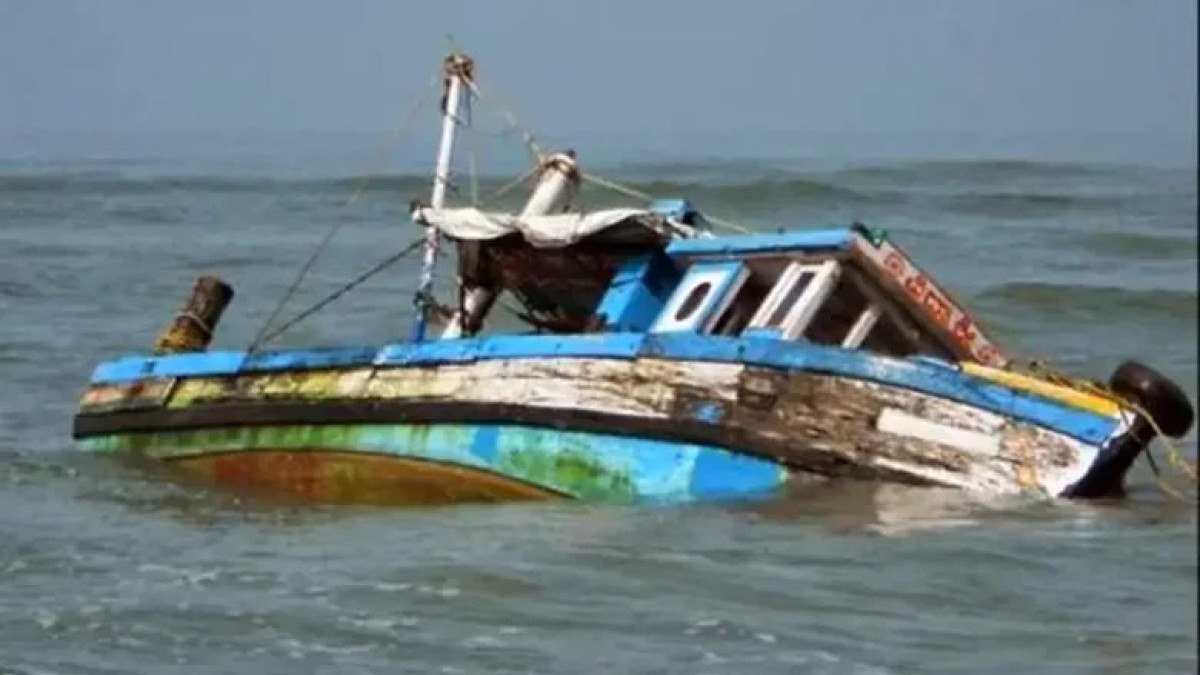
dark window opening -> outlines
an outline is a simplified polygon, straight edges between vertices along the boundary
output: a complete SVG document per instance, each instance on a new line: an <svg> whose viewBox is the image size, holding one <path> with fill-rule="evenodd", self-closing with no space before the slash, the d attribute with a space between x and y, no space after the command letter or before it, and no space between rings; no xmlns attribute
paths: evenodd
<svg viewBox="0 0 1200 675"><path fill-rule="evenodd" d="M884 311L859 348L895 357L903 357L915 355L929 356L953 361L952 353L929 336L913 327L903 327L894 320L892 316Z"/></svg>
<svg viewBox="0 0 1200 675"><path fill-rule="evenodd" d="M783 300L775 309L764 325L768 327L776 328L780 327L795 304L800 298L815 276L813 272L805 271L799 276L788 291Z"/></svg>
<svg viewBox="0 0 1200 675"><path fill-rule="evenodd" d="M909 335L885 312L880 316L875 325L868 333L861 345L862 349L891 356L902 357L918 353L915 336Z"/></svg>
<svg viewBox="0 0 1200 675"><path fill-rule="evenodd" d="M832 292L818 311L804 333L805 338L816 344L840 345L862 314L869 306L869 300L847 272L841 276Z"/></svg>
<svg viewBox="0 0 1200 675"><path fill-rule="evenodd" d="M687 320L703 303L712 289L712 282L705 281L696 285L689 293L679 307L674 317L674 321L679 322Z"/></svg>
<svg viewBox="0 0 1200 675"><path fill-rule="evenodd" d="M712 331L713 335L737 336L747 326L769 292L774 280L766 282L752 275L742 286L728 307L717 321Z"/></svg>

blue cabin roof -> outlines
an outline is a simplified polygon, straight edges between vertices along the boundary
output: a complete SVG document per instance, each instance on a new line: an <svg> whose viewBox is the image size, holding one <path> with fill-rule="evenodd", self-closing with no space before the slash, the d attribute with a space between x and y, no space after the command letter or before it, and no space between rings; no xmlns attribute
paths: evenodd
<svg viewBox="0 0 1200 675"><path fill-rule="evenodd" d="M667 256L675 257L710 255L731 255L773 253L793 251L802 252L818 252L848 250L855 234L853 229L842 227L814 230L809 229L785 231L776 233L760 233L714 238L700 238L676 240L670 243L666 249Z"/></svg>

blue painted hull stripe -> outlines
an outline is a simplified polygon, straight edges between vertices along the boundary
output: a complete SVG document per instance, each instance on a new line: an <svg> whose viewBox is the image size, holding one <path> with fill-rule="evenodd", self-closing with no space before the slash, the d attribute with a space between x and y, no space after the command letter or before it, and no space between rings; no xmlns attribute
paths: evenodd
<svg viewBox="0 0 1200 675"><path fill-rule="evenodd" d="M670 257L679 257L703 255L743 255L751 253L766 253L801 250L812 251L847 250L855 235L850 229L842 228L811 230L801 230L777 233L764 233L708 238L683 239L672 241L665 250Z"/></svg>
<svg viewBox="0 0 1200 675"><path fill-rule="evenodd" d="M421 366L495 359L564 357L626 359L642 357L732 363L785 370L796 369L879 382L953 400L982 409L1032 422L1095 445L1104 442L1116 427L1112 419L978 379L952 368L920 359L899 360L863 352L759 337L729 338L690 334L599 333L573 336L512 335L388 345L379 350L360 348L282 351L248 356L241 352L213 352L155 357L132 356L99 365L91 380L96 384L127 382L149 377L220 376L242 373L331 368Z"/></svg>

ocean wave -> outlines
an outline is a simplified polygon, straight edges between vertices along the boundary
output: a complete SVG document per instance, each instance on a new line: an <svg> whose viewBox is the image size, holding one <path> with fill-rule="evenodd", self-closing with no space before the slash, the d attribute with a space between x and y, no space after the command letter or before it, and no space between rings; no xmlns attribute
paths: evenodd
<svg viewBox="0 0 1200 675"><path fill-rule="evenodd" d="M842 178L881 179L902 182L940 182L950 179L978 181L982 182L1032 178L1048 179L1111 177L1120 177L1142 172L1142 168L1116 165L1099 165L1078 163L1007 159L995 160L982 159L974 160L947 159L943 160L923 160L856 167L838 171L837 175Z"/></svg>
<svg viewBox="0 0 1200 675"><path fill-rule="evenodd" d="M632 187L648 194L665 197L674 196L686 197L690 199L712 201L731 206L736 206L764 202L777 203L790 200L799 202L826 201L843 201L860 203L880 201L890 196L882 193L872 193L817 180L797 178L782 180L758 180L750 182L682 182L667 180L655 180L636 183Z"/></svg>
<svg viewBox="0 0 1200 675"><path fill-rule="evenodd" d="M854 205L904 205L986 217L1013 218L1055 216L1070 211L1097 211L1117 208L1131 200L1153 199L1182 191L1195 197L1194 171L1186 176L1172 174L1148 179L1145 169L1011 160L949 160L891 163L856 167L824 168L751 161L720 160L598 167L597 173L655 198L685 197L701 205L717 203L732 208L817 204L831 206ZM127 171L66 170L40 173L0 173L0 195L36 198L46 195L152 196L161 194L208 193L324 194L348 197L357 192L406 198L427 195L433 180L428 174L403 173L356 176L312 176L200 174L196 175L139 175ZM512 180L512 176L478 176L479 194L485 196ZM469 177L456 176L458 195L468 193ZM508 201L525 191L518 189Z"/></svg>
<svg viewBox="0 0 1200 675"><path fill-rule="evenodd" d="M945 210L966 215L988 216L1002 218L1024 218L1054 216L1076 211L1094 211L1119 208L1123 200L1116 197L1090 196L1045 193L970 193L966 194L933 197L930 201Z"/></svg>
<svg viewBox="0 0 1200 675"><path fill-rule="evenodd" d="M1157 289L1151 290L1044 282L1010 282L988 289L980 294L979 299L985 303L1001 305L1060 320L1094 320L1099 317L1120 315L1120 320L1126 322L1140 318L1194 324L1198 309L1198 297L1196 291Z"/></svg>
<svg viewBox="0 0 1200 675"><path fill-rule="evenodd" d="M137 205L124 205L120 206L106 205L102 207L102 211L112 218L128 222L146 224L174 224L186 222L188 213L186 209L170 205L141 204Z"/></svg>
<svg viewBox="0 0 1200 675"><path fill-rule="evenodd" d="M402 175L365 176L361 177L293 178L262 176L191 175L165 176L124 176L108 173L79 173L67 172L50 174L16 174L0 175L0 194L40 193L98 194L103 195L150 195L177 192L238 193L269 192L352 192L360 188L367 191L425 191L433 180L424 176Z"/></svg>
<svg viewBox="0 0 1200 675"><path fill-rule="evenodd" d="M56 175L0 175L0 194L37 196L58 194L118 196L147 196L176 193L218 193L339 194L348 196L356 192L399 195L405 198L426 195L432 182L429 177L418 175L386 175L300 179L261 177L197 176L134 177ZM628 181L628 187L658 198L682 197L739 206L762 202L794 201L798 202L827 201L872 202L889 197L881 193L874 194L815 180L806 179L739 181L679 181L666 179ZM507 178L486 177L478 179L480 195L485 196L508 182ZM458 193L465 192L466 179L459 179Z"/></svg>
<svg viewBox="0 0 1200 675"><path fill-rule="evenodd" d="M1092 254L1122 259L1157 260L1183 260L1196 258L1196 237L1184 237L1144 232L1114 231L1091 231L1072 234L1071 244Z"/></svg>
<svg viewBox="0 0 1200 675"><path fill-rule="evenodd" d="M0 279L0 297L8 298L21 299L33 298L38 296L38 292L36 286L30 283L18 280L10 280Z"/></svg>

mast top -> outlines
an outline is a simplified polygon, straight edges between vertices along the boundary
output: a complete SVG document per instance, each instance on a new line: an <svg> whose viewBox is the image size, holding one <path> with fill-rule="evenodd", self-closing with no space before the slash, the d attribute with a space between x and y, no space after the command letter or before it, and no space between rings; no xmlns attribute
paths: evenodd
<svg viewBox="0 0 1200 675"><path fill-rule="evenodd" d="M459 52L452 52L446 56L444 63L444 73L448 82L450 78L459 78L463 80L473 80L474 72L474 60L469 56Z"/></svg>

